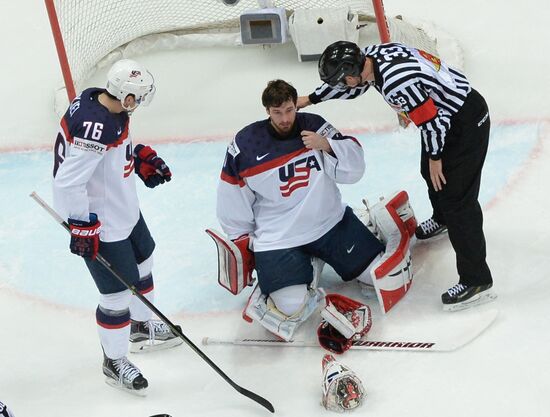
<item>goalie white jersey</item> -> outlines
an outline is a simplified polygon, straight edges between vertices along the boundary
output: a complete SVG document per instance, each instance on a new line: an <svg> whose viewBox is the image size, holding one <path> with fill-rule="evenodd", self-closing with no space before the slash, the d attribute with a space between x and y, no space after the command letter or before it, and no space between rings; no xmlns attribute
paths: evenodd
<svg viewBox="0 0 550 417"><path fill-rule="evenodd" d="M245 234L251 234L254 252L294 247L314 241L323 235L342 219L346 205L342 201L341 196L336 183L356 183L364 173L365 165L362 147L355 138L343 135L320 116L307 113L298 113L293 131L289 137L280 138L268 120L258 121L242 129L228 147L217 193L217 217L224 231L231 240ZM308 149L304 146L300 133L304 130L314 131L327 138L334 154Z"/></svg>

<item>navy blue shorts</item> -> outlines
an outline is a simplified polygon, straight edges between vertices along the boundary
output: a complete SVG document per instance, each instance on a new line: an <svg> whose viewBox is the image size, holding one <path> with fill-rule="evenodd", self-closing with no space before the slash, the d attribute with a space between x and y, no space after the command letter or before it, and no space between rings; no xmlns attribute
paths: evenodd
<svg viewBox="0 0 550 417"><path fill-rule="evenodd" d="M309 284L313 281L313 270L310 257L315 256L329 264L340 276L345 281L349 281L360 275L374 259L379 254L384 251L384 246L355 215L350 207L346 207L343 219L324 235L315 241L298 247L269 251L255 252L256 269L259 283L262 293L267 294L290 285Z"/></svg>
<svg viewBox="0 0 550 417"><path fill-rule="evenodd" d="M121 241L111 242L100 242L99 247L99 252L111 265L114 270L125 279L128 284L133 285L137 285L140 277L137 265L141 263L151 256L155 247L155 243L145 222L140 212L140 217L128 238ZM86 264L93 278L98 289L101 294L112 294L128 289L102 265L97 261L93 261L85 259Z"/></svg>

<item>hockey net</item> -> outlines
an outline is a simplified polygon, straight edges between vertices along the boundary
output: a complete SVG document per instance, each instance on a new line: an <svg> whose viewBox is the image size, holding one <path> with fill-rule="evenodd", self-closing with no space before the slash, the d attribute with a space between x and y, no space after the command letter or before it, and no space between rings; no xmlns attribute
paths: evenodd
<svg viewBox="0 0 550 417"><path fill-rule="evenodd" d="M171 48L177 45L186 47L223 44L240 45L239 30L239 16L244 11L258 8L257 0L242 0L232 7L228 7L218 0L197 1L193 0L101 0L97 1L45 0L61 65L68 96L71 100L99 65L107 65L115 60L140 54L151 48ZM298 9L324 9L349 7L350 11L358 14L360 22L367 35L370 29L377 35L376 22L373 3L381 5L381 0L274 0L274 6L285 8L288 16ZM437 53L437 40L422 29L399 18L387 18L390 39L418 47L433 53ZM381 40L373 38L366 41L373 43Z"/></svg>

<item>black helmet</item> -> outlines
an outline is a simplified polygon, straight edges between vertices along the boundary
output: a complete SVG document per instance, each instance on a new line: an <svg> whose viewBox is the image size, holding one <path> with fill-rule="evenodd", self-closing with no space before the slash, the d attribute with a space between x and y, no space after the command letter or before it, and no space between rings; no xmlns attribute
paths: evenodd
<svg viewBox="0 0 550 417"><path fill-rule="evenodd" d="M363 69L365 61L365 55L355 43L346 41L338 41L328 46L320 57L318 67L319 74L322 81L332 86L343 83L345 76L359 76Z"/></svg>

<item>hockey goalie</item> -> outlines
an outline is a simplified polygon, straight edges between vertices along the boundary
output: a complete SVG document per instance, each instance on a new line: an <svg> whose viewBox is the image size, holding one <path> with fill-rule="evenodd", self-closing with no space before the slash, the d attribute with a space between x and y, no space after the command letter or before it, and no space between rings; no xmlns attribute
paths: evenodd
<svg viewBox="0 0 550 417"><path fill-rule="evenodd" d="M410 232L417 224L404 191L370 208L366 225L342 199L338 184L354 184L362 178L365 170L365 160L362 146L356 138L342 133L320 115L297 111L297 91L291 84L279 79L269 81L260 98L268 118L247 125L239 131L227 148L217 188L216 213L224 235L210 230L218 248L218 259L221 260L219 282L234 294L252 283L252 267L256 272L257 284L248 301L244 314L245 319L257 322L284 340L291 340L296 329L312 315L325 295L317 284L323 263L329 264L344 281L360 280L374 283L383 312L389 311L408 290L412 280L409 249Z"/></svg>
<svg viewBox="0 0 550 417"><path fill-rule="evenodd" d="M287 264L296 263L295 273L301 273L298 262L291 258L301 255L303 250L307 262L304 283L287 285L273 291L262 290L262 284L256 284L243 312L243 318L249 322L257 321L269 331L284 340L291 340L297 328L308 319L319 306L320 300L325 300L321 313L323 320L318 330L321 346L340 354L351 346L352 341L365 335L371 327L370 308L338 294L325 295L323 289L317 286L325 261L337 271L342 270L342 262L338 263L334 255L321 258L321 251L308 251L315 244L283 251L288 258L277 253L273 260L262 260L261 264L289 271ZM357 217L351 210L346 212L350 217L349 221L355 230L346 223L343 237L329 232L331 240L337 242L348 235L353 235L355 239L340 249L331 242L332 250L339 254L362 253L362 248L374 243L379 250L360 273L341 275L345 282L355 278L375 289L381 310L385 313L395 306L410 288L413 276L409 247L410 237L416 228L416 221L406 193L402 191L388 198L383 198L375 205L358 211ZM236 296L247 286L253 286L255 282L253 275L259 253L253 253L250 235L244 235L231 240L213 229L205 230L216 244L218 252L218 283ZM372 240L365 243L361 234ZM349 255L346 260L354 262Z"/></svg>

